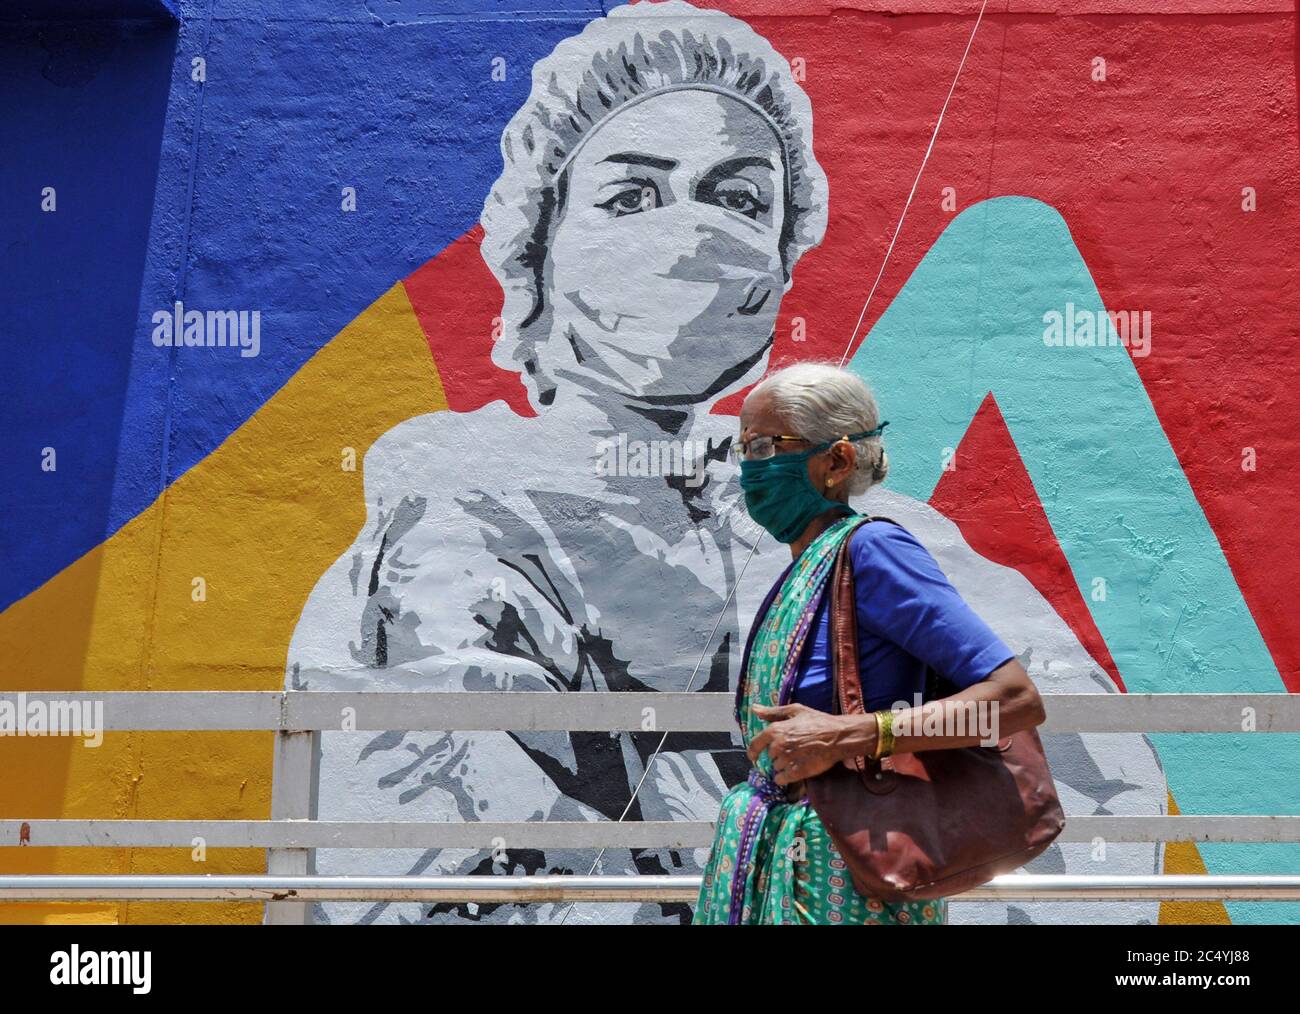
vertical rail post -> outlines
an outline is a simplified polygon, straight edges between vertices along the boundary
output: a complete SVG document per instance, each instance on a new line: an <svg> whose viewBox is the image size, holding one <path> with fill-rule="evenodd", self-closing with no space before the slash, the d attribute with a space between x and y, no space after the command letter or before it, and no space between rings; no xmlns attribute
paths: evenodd
<svg viewBox="0 0 1300 1014"><path fill-rule="evenodd" d="M276 734L273 776L271 820L315 820L317 816L318 783L320 750L320 732L285 729L285 705L288 695L288 691L282 696L280 727ZM314 850L291 848L268 848L267 853L267 873L274 875L310 875L315 873ZM265 908L264 925L304 925L309 922L310 904L305 902L267 902Z"/></svg>

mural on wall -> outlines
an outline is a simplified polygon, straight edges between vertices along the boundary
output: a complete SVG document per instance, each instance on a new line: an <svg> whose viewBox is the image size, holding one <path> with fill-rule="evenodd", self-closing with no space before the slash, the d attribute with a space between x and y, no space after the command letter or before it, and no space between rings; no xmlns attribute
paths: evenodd
<svg viewBox="0 0 1300 1014"><path fill-rule="evenodd" d="M898 520L917 535L1046 693L1300 692L1300 633L1288 604L1300 565L1291 530L1300 370L1291 293L1300 290L1295 2L1250 0L1251 17L1222 18L1184 0L1152 0L1131 16L1086 1L1032 14L981 0L718 0L607 6L586 0L540 15L530 0L365 0L320 15L312 0L109 0L96 6L13 3L0 12L0 113L14 150L5 173L0 417L0 682L5 690L728 692L756 606L789 555L748 520L728 455L744 390L772 367L804 358L845 363L872 386L888 421L889 479L854 505ZM319 816L355 820L708 820L749 763L730 734L631 733L337 733L324 734ZM0 741L0 818L266 820L273 796L270 732L108 731L97 748L35 735ZM1067 815L1300 813L1296 735L1242 733L1044 736ZM1030 867L1043 873L1288 873L1300 868L1300 843L1058 843ZM953 902L953 923L1297 922L1300 904L1259 902L998 904ZM34 841L0 849L2 868L17 873L260 873L263 848L53 848ZM688 905L316 905L319 922L686 922ZM519 850L319 850L324 872L587 873L593 850ZM259 923L260 904L0 905L0 919ZM154 340L176 308L257 325L241 349ZM608 850L598 873L699 873L703 850Z"/></svg>
<svg viewBox="0 0 1300 1014"><path fill-rule="evenodd" d="M785 59L740 19L674 2L614 9L534 66L532 92L501 138L504 171L484 203L482 254L506 294L493 360L523 378L535 416L526 418L500 400L470 412L442 411L406 420L385 433L364 458L366 521L356 540L316 584L292 638L289 689L413 691L511 690L524 692L734 690L744 637L762 596L788 562L788 551L748 521L728 448L736 435L735 417L710 411L767 371L778 312L803 253L820 242L835 205L813 150L814 111ZM722 797L749 769L737 734L672 734L656 756L659 733L323 733L318 817L331 820L617 820L637 792L627 819L713 820ZM1022 575L974 553L951 522L919 499L877 488L854 505L898 520L925 542L963 595L1016 651L1043 693L1120 692L1049 604ZM1044 740L1068 813L1164 814L1168 792L1158 758L1146 737L1071 735ZM591 855L508 849L501 854L463 850L319 850L321 873L587 873ZM316 906L322 921L681 921L686 905L422 905L337 903ZM954 903L953 922L1157 921L1158 904L1100 902L1095 905ZM1112 844L1099 862L1090 843L1058 843L1028 866L1032 872L1138 874L1162 869L1159 844ZM701 873L705 850L606 851L605 873Z"/></svg>

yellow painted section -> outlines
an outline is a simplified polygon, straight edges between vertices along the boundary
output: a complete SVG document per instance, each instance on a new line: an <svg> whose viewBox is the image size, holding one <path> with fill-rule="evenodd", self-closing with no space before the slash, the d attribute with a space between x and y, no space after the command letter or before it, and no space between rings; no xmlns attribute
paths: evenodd
<svg viewBox="0 0 1300 1014"><path fill-rule="evenodd" d="M303 605L318 578L354 538L365 519L361 462L373 441L403 419L446 408L445 395L425 337L399 282L310 359L258 412L111 538L0 615L0 689L15 690L281 690L289 640ZM0 815L9 818L267 819L270 811L272 733L108 733L96 750L64 737L7 739L0 746ZM265 872L264 850L215 849L196 862L188 850L0 847L0 869L14 873L214 873ZM0 922L260 922L261 904L94 904L0 905ZM343 469L344 448L355 450L355 471ZM206 601L193 600L194 579L204 580Z"/></svg>
<svg viewBox="0 0 1300 1014"><path fill-rule="evenodd" d="M1223 902L1161 902L1159 924L1231 924L1230 920ZM1163 873L1170 874L1205 874L1207 870L1195 842L1166 843ZM1168 803L1168 813L1173 816L1181 813L1170 793Z"/></svg>

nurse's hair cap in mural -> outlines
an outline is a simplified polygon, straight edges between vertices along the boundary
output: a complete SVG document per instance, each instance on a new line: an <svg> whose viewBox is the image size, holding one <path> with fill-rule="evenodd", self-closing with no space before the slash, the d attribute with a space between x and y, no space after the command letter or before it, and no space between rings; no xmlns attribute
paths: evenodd
<svg viewBox="0 0 1300 1014"><path fill-rule="evenodd" d="M786 211L782 248L787 284L798 257L821 241L827 221L827 181L812 151L812 110L808 97L794 79L788 62L746 23L721 12L698 8L682 0L622 6L589 23L581 33L559 43L551 54L534 64L530 96L505 129L500 142L504 168L486 200L481 221L485 233L480 252L504 289L503 332L493 348L493 361L505 368L530 372L537 342L546 338L546 262L565 169L592 130L620 111L657 94L692 88L731 95L762 116L775 131L783 149Z"/></svg>

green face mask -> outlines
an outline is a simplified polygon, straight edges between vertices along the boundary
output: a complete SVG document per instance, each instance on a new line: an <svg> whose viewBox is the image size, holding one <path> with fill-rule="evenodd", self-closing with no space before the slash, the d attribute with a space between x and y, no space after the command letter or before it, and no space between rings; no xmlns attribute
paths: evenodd
<svg viewBox="0 0 1300 1014"><path fill-rule="evenodd" d="M811 457L828 449L841 439L854 440L876 435L883 431L884 423L875 429L820 443L803 452L779 454L760 460L742 460L740 484L744 492L747 510L751 518L781 543L791 544L804 532L810 522L822 513L833 509L850 515L857 513L849 504L827 498L813 486L808 474L807 463Z"/></svg>

